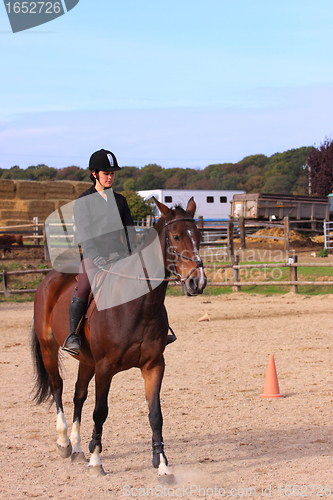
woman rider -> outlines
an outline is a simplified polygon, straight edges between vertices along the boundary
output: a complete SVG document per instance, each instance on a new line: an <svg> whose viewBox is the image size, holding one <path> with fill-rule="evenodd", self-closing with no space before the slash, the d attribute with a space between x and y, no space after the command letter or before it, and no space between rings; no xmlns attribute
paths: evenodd
<svg viewBox="0 0 333 500"><path fill-rule="evenodd" d="M135 242L135 232L133 220L126 199L120 194L111 190L116 171L120 169L115 155L110 151L102 149L92 154L89 163L90 177L94 184L91 188L82 193L74 205L74 217L75 227L78 234L83 254L83 258L80 267L78 282L78 286L73 294L69 310L70 333L61 349L75 355L79 355L81 344L80 335L76 331L80 321L85 313L93 276L99 268L106 266L108 260L123 257L130 254Z"/></svg>

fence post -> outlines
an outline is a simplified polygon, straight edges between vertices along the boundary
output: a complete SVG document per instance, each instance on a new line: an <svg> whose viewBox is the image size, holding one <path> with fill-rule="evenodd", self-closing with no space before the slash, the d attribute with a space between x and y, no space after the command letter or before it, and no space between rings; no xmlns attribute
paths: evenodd
<svg viewBox="0 0 333 500"><path fill-rule="evenodd" d="M240 282L240 269L237 268L237 269L232 268L233 282ZM239 255L234 256L234 254L231 259L232 266L237 265L238 267L239 263ZM241 287L238 285L234 285L232 288L234 292L238 292L241 291Z"/></svg>
<svg viewBox="0 0 333 500"><path fill-rule="evenodd" d="M241 216L239 217L239 221L240 237L241 249L245 249L246 247L246 242L245 225L245 221L243 216Z"/></svg>
<svg viewBox="0 0 333 500"><path fill-rule="evenodd" d="M201 229L204 227L203 216L199 216L198 219L198 228Z"/></svg>
<svg viewBox="0 0 333 500"><path fill-rule="evenodd" d="M229 221L228 224L228 247L229 259L232 260L232 258L234 255L234 247L233 243L234 233L234 223L233 221Z"/></svg>
<svg viewBox="0 0 333 500"><path fill-rule="evenodd" d="M285 247L285 252L288 253L289 253L289 249L290 243L289 238L290 240L290 221L288 216L287 216L285 217L284 218L284 229Z"/></svg>
<svg viewBox="0 0 333 500"><path fill-rule="evenodd" d="M39 245L39 240L38 236L39 226L38 228L39 221L39 217L33 217L33 224L37 224L38 225L34 226L33 231L34 241L34 245ZM36 237L37 235L37 239Z"/></svg>
<svg viewBox="0 0 333 500"><path fill-rule="evenodd" d="M147 215L146 218L146 227L152 227L152 217L151 215Z"/></svg>
<svg viewBox="0 0 333 500"><path fill-rule="evenodd" d="M8 282L7 275L6 271L2 269L3 287L3 289L5 297L9 297L10 295L10 291L8 289Z"/></svg>
<svg viewBox="0 0 333 500"><path fill-rule="evenodd" d="M45 222L43 228L43 232L44 250L44 258L45 262L50 263L51 261L51 260L48 247L47 239L46 235Z"/></svg>
<svg viewBox="0 0 333 500"><path fill-rule="evenodd" d="M291 266L290 265L289 272L289 277L290 281L292 281L296 282L297 280L297 267ZM296 293L298 293L298 286L296 285L290 285L290 291ZM298 257L296 256L293 258L289 258L289 264L297 263L298 261Z"/></svg>

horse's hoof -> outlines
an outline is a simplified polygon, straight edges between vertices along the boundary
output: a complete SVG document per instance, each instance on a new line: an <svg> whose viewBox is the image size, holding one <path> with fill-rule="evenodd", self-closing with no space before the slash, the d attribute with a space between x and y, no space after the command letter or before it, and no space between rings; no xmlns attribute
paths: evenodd
<svg viewBox="0 0 333 500"><path fill-rule="evenodd" d="M105 476L106 474L101 464L96 466L88 466L88 472L90 476L94 477Z"/></svg>
<svg viewBox="0 0 333 500"><path fill-rule="evenodd" d="M158 476L158 480L159 484L166 485L172 485L176 484L176 480L174 475L172 474L164 474Z"/></svg>
<svg viewBox="0 0 333 500"><path fill-rule="evenodd" d="M74 463L87 463L88 461L85 456L83 452L73 452L71 456L71 462Z"/></svg>
<svg viewBox="0 0 333 500"><path fill-rule="evenodd" d="M61 446L58 444L57 443L57 448L59 453L62 458L67 458L71 456L72 452L72 446L70 442L69 443L69 444L66 448Z"/></svg>

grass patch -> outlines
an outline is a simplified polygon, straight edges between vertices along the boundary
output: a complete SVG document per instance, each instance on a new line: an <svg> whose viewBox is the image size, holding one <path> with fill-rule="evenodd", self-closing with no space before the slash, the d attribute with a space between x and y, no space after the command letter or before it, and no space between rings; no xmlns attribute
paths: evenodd
<svg viewBox="0 0 333 500"><path fill-rule="evenodd" d="M329 278L333 277L333 267L298 267L297 276L298 274L298 279L302 280L301 279L301 277L303 277L307 279L307 280L312 277L313 277L314 280L316 277L325 277Z"/></svg>
<svg viewBox="0 0 333 500"><path fill-rule="evenodd" d="M8 276L8 287L9 291L14 290L24 290L37 289L40 284L46 275L39 273L37 274L15 275ZM46 264L42 263L38 265L27 262L23 263L18 261L7 261L0 265L0 287L2 288L3 277L2 274L2 270L9 272L12 271L19 271L36 269L36 268L40 269L49 268ZM27 293L11 294L8 298L4 294L0 294L0 302L28 302L34 300L34 293Z"/></svg>
<svg viewBox="0 0 333 500"><path fill-rule="evenodd" d="M34 300L34 293L25 293L23 294L15 294L8 296L10 297L5 297L2 293L0 296L0 303L9 303L7 302L14 303L18 303L33 302Z"/></svg>

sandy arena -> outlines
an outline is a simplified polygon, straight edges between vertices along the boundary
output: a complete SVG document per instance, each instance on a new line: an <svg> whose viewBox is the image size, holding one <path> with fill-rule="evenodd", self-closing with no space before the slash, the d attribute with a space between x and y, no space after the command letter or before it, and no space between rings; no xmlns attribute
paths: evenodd
<svg viewBox="0 0 333 500"><path fill-rule="evenodd" d="M166 370L162 390L165 451L177 483L173 486L158 486L157 472L151 465L151 434L140 371L134 369L117 375L112 383L109 401L109 416L104 427L102 462L107 475L98 479L89 477L85 464L71 464L70 459L61 459L56 450L56 408L47 404L36 406L31 400L33 376L30 348L30 328L33 312L33 304L0 303L1 325L0 371L1 375L0 402L1 441L0 498L8 500L25 498L80 500L87 499L164 498L313 498L333 496L332 457L332 390L333 384L331 319L333 300L331 295L310 297L300 295L264 296L239 293L220 297L167 297L166 302L171 324L179 340L166 348ZM67 354L64 358L64 407L69 428L72 416L72 401L77 365ZM261 399L269 354L274 355L282 399ZM83 409L82 446L88 458L88 447L93 425L94 385L92 381L88 399ZM197 319L207 312L211 321L198 323Z"/></svg>

